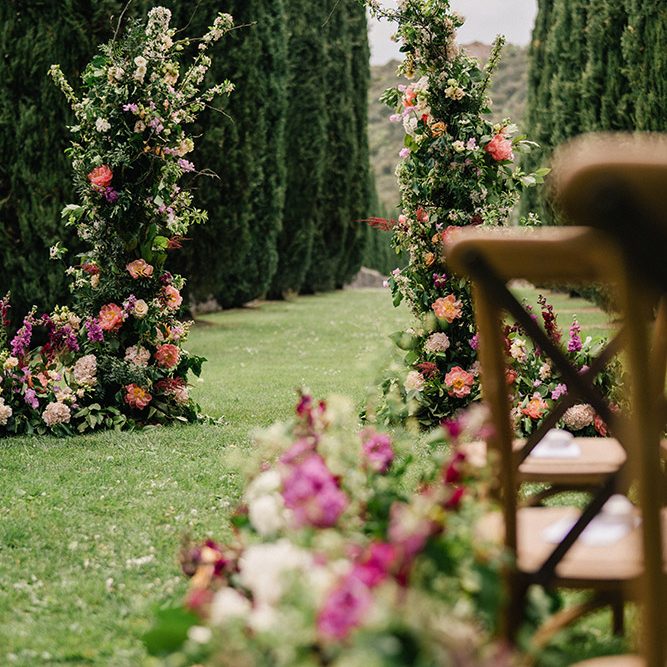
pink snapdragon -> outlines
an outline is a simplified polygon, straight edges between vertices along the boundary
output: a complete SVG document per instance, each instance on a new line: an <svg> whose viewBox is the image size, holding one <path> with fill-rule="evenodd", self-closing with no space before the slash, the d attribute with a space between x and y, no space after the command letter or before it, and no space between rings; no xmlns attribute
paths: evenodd
<svg viewBox="0 0 667 667"><path fill-rule="evenodd" d="M569 333L569 339L567 349L570 352L580 352L583 346L580 336L581 328L577 320L575 318L570 326Z"/></svg>
<svg viewBox="0 0 667 667"><path fill-rule="evenodd" d="M339 487L337 482L321 457L317 454L312 454L292 468L284 481L282 494L286 507L292 511L295 525L299 527L308 526L323 528L334 526L348 505L348 499L346 495Z"/></svg>
<svg viewBox="0 0 667 667"><path fill-rule="evenodd" d="M375 542L370 545L368 549L357 562L353 568L352 575L361 581L369 588L373 588L384 582L390 575L392 571L397 565L398 555L396 546L392 544L381 542Z"/></svg>

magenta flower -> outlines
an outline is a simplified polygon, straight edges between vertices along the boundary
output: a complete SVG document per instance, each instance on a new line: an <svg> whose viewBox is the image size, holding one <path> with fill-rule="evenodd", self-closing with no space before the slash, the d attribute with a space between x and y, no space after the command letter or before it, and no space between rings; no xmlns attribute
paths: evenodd
<svg viewBox="0 0 667 667"><path fill-rule="evenodd" d="M104 342L104 332L99 323L97 319L93 318L89 318L85 324L88 340L92 342Z"/></svg>
<svg viewBox="0 0 667 667"><path fill-rule="evenodd" d="M372 588L379 585L388 578L397 561L397 550L395 546L391 544L379 542L373 542L364 556L354 567L352 575L364 583L367 587Z"/></svg>
<svg viewBox="0 0 667 667"><path fill-rule="evenodd" d="M370 591L360 580L353 576L348 576L330 593L317 617L317 627L320 634L326 639L339 641L345 639L352 630L360 626L372 603L372 597Z"/></svg>
<svg viewBox="0 0 667 667"><path fill-rule="evenodd" d="M24 402L34 409L36 409L40 406L34 389L28 388L24 394Z"/></svg>
<svg viewBox="0 0 667 667"><path fill-rule="evenodd" d="M447 275L445 274L433 273L433 284L436 289L441 289L445 287L447 282Z"/></svg>
<svg viewBox="0 0 667 667"><path fill-rule="evenodd" d="M23 356L31 344L33 324L29 316L24 319L23 326L18 331L10 343L13 355L17 357Z"/></svg>
<svg viewBox="0 0 667 667"><path fill-rule="evenodd" d="M477 350L479 346L479 338L478 334L476 334L469 340L469 344L472 350Z"/></svg>
<svg viewBox="0 0 667 667"><path fill-rule="evenodd" d="M569 339L567 348L569 352L577 352L581 350L583 346L580 336L581 329L579 324L577 320L575 319L570 327L569 332Z"/></svg>
<svg viewBox="0 0 667 667"><path fill-rule="evenodd" d="M347 506L348 502L347 496L339 487L335 479L327 467L323 459L317 454L312 454L293 468L284 482L282 494L286 507L292 511L296 527L311 526L322 528L330 527L334 525Z"/></svg>
<svg viewBox="0 0 667 667"><path fill-rule="evenodd" d="M394 458L394 453L391 444L391 439L388 435L377 433L371 429L366 429L361 433L362 441L362 450L368 467L378 473L383 474L389 470Z"/></svg>

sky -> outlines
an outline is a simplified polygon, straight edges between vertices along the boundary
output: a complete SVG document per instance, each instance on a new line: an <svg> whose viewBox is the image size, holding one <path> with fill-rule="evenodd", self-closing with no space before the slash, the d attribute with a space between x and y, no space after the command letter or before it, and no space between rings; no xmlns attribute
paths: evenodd
<svg viewBox="0 0 667 667"><path fill-rule="evenodd" d="M528 45L537 9L537 0L451 0L451 7L466 17L466 22L459 32L458 42L464 44L476 41L491 43L497 34L504 34L510 44ZM394 31L391 24L370 20L371 64L383 64L394 58L399 58L398 46L390 40L390 36ZM381 0L385 6L395 6L395 0Z"/></svg>

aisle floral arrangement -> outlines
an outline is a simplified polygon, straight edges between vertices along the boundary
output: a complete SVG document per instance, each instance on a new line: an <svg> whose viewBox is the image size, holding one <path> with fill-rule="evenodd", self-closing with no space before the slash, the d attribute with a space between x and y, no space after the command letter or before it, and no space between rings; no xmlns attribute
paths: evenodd
<svg viewBox="0 0 667 667"><path fill-rule="evenodd" d="M0 425L5 433L45 433L67 434L101 428L135 427L146 424L197 420L198 408L188 394L188 372L199 374L203 359L187 352L183 346L191 323L181 320L183 278L166 270L168 254L180 248L191 226L206 221L206 213L194 207L191 193L179 185L184 175L200 173L188 157L195 144L185 129L217 95L231 93L233 86L227 81L207 89L202 84L211 63L209 47L233 27L232 17L221 13L200 40L176 39L169 10L158 6L150 11L146 23L132 22L124 37L104 45L83 72L83 95L79 99L56 64L49 72L74 109L73 142L68 150L80 203L67 205L62 213L65 224L74 226L85 249L67 271L72 280L73 308L57 307L49 314L28 313L15 335L9 339L10 309L8 296L0 302L2 325L0 361ZM197 52L192 63L182 70L180 61L191 46ZM67 251L58 244L51 249L51 258L58 261Z"/></svg>
<svg viewBox="0 0 667 667"><path fill-rule="evenodd" d="M485 68L455 45L456 31L463 23L463 18L451 10L448 0L400 0L396 10L384 9L378 0L368 0L373 14L395 22L404 60L398 71L411 82L386 91L383 99L394 111L391 120L404 126L405 142L396 171L401 194L399 220L378 222L393 231L394 246L409 257L408 267L395 271L389 280L395 304L406 301L417 319L412 329L395 335L395 341L406 353L405 362L410 372L387 378L383 386L386 399L380 413L388 419L413 417L428 428L479 397L477 345L469 282L451 275L441 257L443 241L461 226L507 224L521 188L542 183L548 168L527 175L514 163L515 155L531 150L536 144L517 134L517 127L508 119L496 124L487 119L490 102L486 94L492 73L498 62L503 41L498 38Z"/></svg>
<svg viewBox="0 0 667 667"><path fill-rule="evenodd" d="M499 598L499 569L505 559L498 547L475 542L472 532L475 517L487 509L485 471L471 468L455 444L484 430L484 410L477 408L434 434L422 455L416 455L413 441L405 444L369 427L359 432L352 404L342 399L318 402L302 394L292 422L273 426L257 435L254 451L263 463L247 485L243 500L234 517L235 537L225 545L211 540L183 548L182 565L191 581L183 609L162 610L144 641L154 655L172 654L163 664L199 664L263 666L378 665L509 665L509 656L488 641Z"/></svg>

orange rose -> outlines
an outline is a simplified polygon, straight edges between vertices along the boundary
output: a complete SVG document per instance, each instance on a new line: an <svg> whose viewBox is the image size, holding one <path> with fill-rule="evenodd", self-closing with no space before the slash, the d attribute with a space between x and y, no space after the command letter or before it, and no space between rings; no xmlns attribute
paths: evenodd
<svg viewBox="0 0 667 667"><path fill-rule="evenodd" d="M138 409L144 409L149 404L152 399L151 394L146 390L135 384L130 384L125 387L126 393L125 398L125 402L133 408Z"/></svg>
<svg viewBox="0 0 667 667"><path fill-rule="evenodd" d="M99 188L104 188L109 187L113 177L113 174L110 168L106 164L93 169L87 176L92 185Z"/></svg>
<svg viewBox="0 0 667 667"><path fill-rule="evenodd" d="M122 326L124 319L124 313L121 307L113 303L102 306L98 316L98 320L101 328L105 331L113 331L118 329Z"/></svg>
<svg viewBox="0 0 667 667"><path fill-rule="evenodd" d="M447 130L447 126L444 122L441 121L433 123L430 127L431 133L436 137L442 136Z"/></svg>
<svg viewBox="0 0 667 667"><path fill-rule="evenodd" d="M182 302L182 297L180 294L179 290L170 285L164 287L163 292L164 299L166 304L167 308L171 310L175 310L179 308Z"/></svg>
<svg viewBox="0 0 667 667"><path fill-rule="evenodd" d="M432 308L435 314L439 319L443 319L451 324L456 319L460 317L462 313L462 305L461 301L456 299L455 295L451 294L447 296L439 298L432 304Z"/></svg>
<svg viewBox="0 0 667 667"><path fill-rule="evenodd" d="M445 384L448 390L448 395L460 398L465 397L469 395L474 382L474 376L470 373L458 366L454 366L445 376Z"/></svg>
<svg viewBox="0 0 667 667"><path fill-rule="evenodd" d="M537 392L529 401L526 407L521 410L522 414L536 420L541 418L548 407L547 403L542 398Z"/></svg>
<svg viewBox="0 0 667 667"><path fill-rule="evenodd" d="M133 279L142 278L148 278L152 276L155 268L142 259L138 259L126 265L127 270Z"/></svg>
<svg viewBox="0 0 667 667"><path fill-rule="evenodd" d="M180 349L176 346L172 344L164 344L159 346L154 355L158 365L164 368L169 369L173 368L180 362Z"/></svg>

